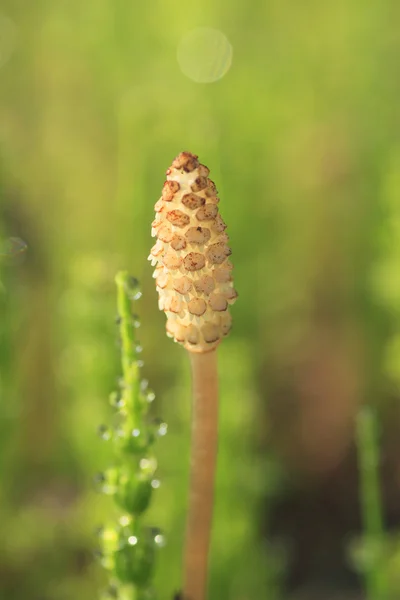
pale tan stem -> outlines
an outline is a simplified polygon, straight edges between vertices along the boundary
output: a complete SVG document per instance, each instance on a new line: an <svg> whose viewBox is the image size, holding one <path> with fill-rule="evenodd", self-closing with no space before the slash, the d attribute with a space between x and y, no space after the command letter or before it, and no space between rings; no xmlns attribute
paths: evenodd
<svg viewBox="0 0 400 600"><path fill-rule="evenodd" d="M188 516L186 527L186 541L184 559L184 600L205 600L207 591L207 577L214 497L214 483L217 453L218 421L218 389L217 354L214 350L206 353L193 353L189 352L192 370L192 385L193 391L191 461Z"/></svg>

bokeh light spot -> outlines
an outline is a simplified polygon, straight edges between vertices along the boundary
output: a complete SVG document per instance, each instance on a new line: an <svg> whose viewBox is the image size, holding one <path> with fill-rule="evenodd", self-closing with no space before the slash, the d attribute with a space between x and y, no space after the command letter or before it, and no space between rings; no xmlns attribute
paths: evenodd
<svg viewBox="0 0 400 600"><path fill-rule="evenodd" d="M0 14L0 67L2 67L10 58L14 50L16 42L16 27L13 21L9 18L4 15Z"/></svg>
<svg viewBox="0 0 400 600"><path fill-rule="evenodd" d="M216 29L205 27L200 27L192 30L183 37L179 44L177 51L177 57L178 63L183 73L192 80L198 83L212 83L222 78L228 71L232 63L232 56L233 52L231 44L225 35L220 31Z"/></svg>

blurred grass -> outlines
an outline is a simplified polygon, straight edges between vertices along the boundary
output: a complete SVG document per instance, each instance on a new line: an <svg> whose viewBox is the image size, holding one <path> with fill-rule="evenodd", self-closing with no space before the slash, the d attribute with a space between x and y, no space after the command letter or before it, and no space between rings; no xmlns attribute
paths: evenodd
<svg viewBox="0 0 400 600"><path fill-rule="evenodd" d="M114 386L118 353L115 348L113 275L125 268L142 280L144 299L141 310L145 368L157 392L155 411L168 421L171 430L160 458L161 489L150 519L164 527L170 544L161 559L157 579L161 600L178 587L186 486L189 416L187 364L181 350L167 341L146 256L151 243L149 229L167 165L181 149L192 150L208 165L220 191L222 213L229 227L239 299L234 309L234 332L221 349L222 401L221 444L210 598L275 598L275 572L283 568L263 546L265 498L270 498L270 436L283 459L301 473L338 464L348 446L356 407L367 396L382 405L398 379L397 254L399 124L398 111L399 3L346 0L327 5L312 0L241 3L222 0L186 5L177 2L129 3L124 0L50 1L2 0L0 11L16 24L15 51L0 71L0 214L5 235L20 235L30 244L25 264L0 267L6 292L0 298L1 432L0 440L2 539L0 558L0 595L8 600L54 600L95 597L103 578L91 560L92 530L111 507L91 490L91 476L109 460L94 431L107 412L107 395ZM233 64L225 78L210 85L195 84L181 74L175 57L178 43L188 30L205 24L224 31L233 46ZM272 423L266 413L267 397L271 406Z"/></svg>

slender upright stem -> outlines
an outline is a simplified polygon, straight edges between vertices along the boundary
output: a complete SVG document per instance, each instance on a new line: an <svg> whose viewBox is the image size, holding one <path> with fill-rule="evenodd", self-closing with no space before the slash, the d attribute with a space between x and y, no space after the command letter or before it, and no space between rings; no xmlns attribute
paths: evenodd
<svg viewBox="0 0 400 600"><path fill-rule="evenodd" d="M368 600L385 600L387 596L387 582L382 569L382 560L381 555L384 536L383 511L379 478L379 459L378 424L377 416L371 407L366 406L361 409L357 419L357 441L360 478L360 490L362 515L365 539L369 552L375 552L376 556L366 568L365 581L367 596Z"/></svg>
<svg viewBox="0 0 400 600"><path fill-rule="evenodd" d="M213 505L214 501L214 483L217 453L218 421L218 388L217 357L216 350L206 353L189 353L191 362L193 395L192 419L191 466L190 474L189 505L186 530L186 542L184 560L184 600L206 600L208 560L211 532Z"/></svg>

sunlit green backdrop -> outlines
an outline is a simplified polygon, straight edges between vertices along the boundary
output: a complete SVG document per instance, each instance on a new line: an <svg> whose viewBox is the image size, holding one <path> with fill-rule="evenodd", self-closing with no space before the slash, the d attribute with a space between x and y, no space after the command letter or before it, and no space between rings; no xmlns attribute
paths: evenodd
<svg viewBox="0 0 400 600"><path fill-rule="evenodd" d="M209 168L221 194L220 207L230 235L238 300L233 309L234 330L220 349L221 395L221 432L210 584L211 600L254 600L287 597L319 586L324 600L331 589L357 589L357 578L347 558L347 543L360 532L352 424L360 402L378 403L387 422L388 470L385 477L389 527L399 521L397 397L400 377L400 130L399 107L400 5L396 0L274 1L205 0L197 3L155 0L0 0L0 225L3 236L21 236L29 246L25 258L1 259L0 336L0 597L5 600L95 600L106 580L93 558L96 526L113 516L111 502L96 493L92 477L110 462L109 450L95 433L98 425L109 420L108 396L119 374L114 281L116 270L127 269L142 281L143 298L138 305L145 374L156 393L153 413L169 422L169 434L158 444L160 489L156 492L149 522L163 528L169 543L159 556L156 585L161 600L169 600L179 587L187 480L190 415L190 385L186 353L166 338L147 257L151 246L150 225L168 165L180 150L194 151ZM190 31L204 25L223 32L233 48L232 67L214 83L197 83L182 73L176 57L180 43ZM228 59L216 49L216 74ZM394 588L399 593L398 569L393 567ZM199 47L199 66L205 64Z"/></svg>

